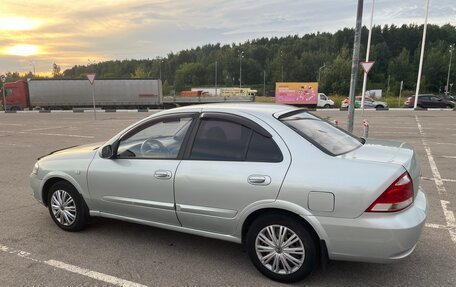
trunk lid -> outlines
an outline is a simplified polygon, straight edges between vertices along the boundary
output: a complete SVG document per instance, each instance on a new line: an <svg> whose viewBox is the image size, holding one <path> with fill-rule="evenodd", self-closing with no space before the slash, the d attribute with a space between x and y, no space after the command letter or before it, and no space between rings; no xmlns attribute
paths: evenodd
<svg viewBox="0 0 456 287"><path fill-rule="evenodd" d="M400 164L405 168L410 175L413 181L414 191L415 196L416 196L420 181L421 169L416 157L416 153L411 145L405 142L400 142L387 140L373 139L367 139L363 146L355 150L339 156L342 158L349 159L372 161L376 162Z"/></svg>

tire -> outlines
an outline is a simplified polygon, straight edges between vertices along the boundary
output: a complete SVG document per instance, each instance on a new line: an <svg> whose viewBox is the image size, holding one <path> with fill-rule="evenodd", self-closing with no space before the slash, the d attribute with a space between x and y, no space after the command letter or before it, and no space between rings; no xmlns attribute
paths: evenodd
<svg viewBox="0 0 456 287"><path fill-rule="evenodd" d="M330 105L329 104L325 104L323 108L325 109L329 109L330 107Z"/></svg>
<svg viewBox="0 0 456 287"><path fill-rule="evenodd" d="M448 105L447 104L446 108L452 109L453 107L454 106Z"/></svg>
<svg viewBox="0 0 456 287"><path fill-rule="evenodd" d="M377 105L376 107L375 105L375 109L382 109L385 107L381 105Z"/></svg>
<svg viewBox="0 0 456 287"><path fill-rule="evenodd" d="M249 257L256 268L264 275L276 281L287 283L296 282L301 280L308 276L318 264L317 245L310 233L305 226L292 217L280 214L268 214L255 219L248 231L246 241L246 247ZM280 245L272 244L270 233L271 229L277 238L282 229L285 238ZM285 248L283 244L287 244L287 240L296 241L292 244ZM259 256L265 257L271 255L270 259L265 259L263 264ZM293 248L292 253L285 252L285 249ZM289 256L293 257L295 262L291 261ZM264 240L265 236L270 243ZM298 253L302 249L302 254ZM282 263L286 261L286 264Z"/></svg>
<svg viewBox="0 0 456 287"><path fill-rule="evenodd" d="M48 196L48 209L51 217L58 227L66 231L72 232L81 230L85 227L88 220L89 219L87 207L81 196L74 186L65 181L61 181L54 184L50 189Z"/></svg>

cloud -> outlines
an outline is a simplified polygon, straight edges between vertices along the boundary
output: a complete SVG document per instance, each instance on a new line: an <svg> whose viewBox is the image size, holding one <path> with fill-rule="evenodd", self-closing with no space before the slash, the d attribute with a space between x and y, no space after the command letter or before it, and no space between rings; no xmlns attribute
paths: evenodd
<svg viewBox="0 0 456 287"><path fill-rule="evenodd" d="M6 48L17 45L34 45L39 48L40 54L25 57L25 62L32 60L37 62L36 69L49 70L53 62L61 63L63 70L76 64L86 64L88 58L98 61L112 59L151 58L209 43L238 43L254 38L293 35L319 32L332 32L355 25L356 1L335 0L331 1L309 0L305 1L287 0L230 0L203 0L182 1L168 0L106 0L90 1L86 0L74 1L52 0L41 1L33 0L24 2L13 0L2 0L0 19L11 18L24 18L35 25L24 25L20 31L0 25L2 47ZM408 0L377 0L374 18L375 25L423 23L424 13L424 1ZM431 1L430 23L437 24L454 23L455 7L452 0ZM31 66L19 62L20 57L1 54L0 72L9 71L28 72ZM369 22L371 1L365 1L363 25Z"/></svg>

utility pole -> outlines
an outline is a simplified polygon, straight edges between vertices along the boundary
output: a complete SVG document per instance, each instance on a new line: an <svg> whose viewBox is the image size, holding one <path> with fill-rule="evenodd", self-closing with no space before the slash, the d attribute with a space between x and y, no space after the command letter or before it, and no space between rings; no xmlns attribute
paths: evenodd
<svg viewBox="0 0 456 287"><path fill-rule="evenodd" d="M284 51L280 50L281 66L281 82L284 82L283 62L283 52Z"/></svg>
<svg viewBox="0 0 456 287"><path fill-rule="evenodd" d="M264 69L263 74L263 96L266 96L265 87L266 77L266 73Z"/></svg>
<svg viewBox="0 0 456 287"><path fill-rule="evenodd" d="M217 61L215 61L215 95L213 96L217 96Z"/></svg>
<svg viewBox="0 0 456 287"><path fill-rule="evenodd" d="M348 128L347 126L349 132L353 132L354 113L355 101L355 95L356 83L359 66L360 41L361 37L361 27L363 8L363 0L358 0L357 14L354 41L353 56L352 63L351 76L349 98L349 103L348 124Z"/></svg>
<svg viewBox="0 0 456 287"><path fill-rule="evenodd" d="M449 83L450 75L452 60L452 56L455 45L456 44L451 44L449 48L450 56L448 71L447 81L446 88L446 95L450 94L449 93Z"/></svg>
<svg viewBox="0 0 456 287"><path fill-rule="evenodd" d="M325 68L326 67L325 63L322 64L324 65L320 67L318 71L318 84L320 84L321 72L321 70Z"/></svg>
<svg viewBox="0 0 456 287"><path fill-rule="evenodd" d="M375 0L372 0L372 6L370 24L368 38L366 56L366 62L369 62L369 60L371 41L372 32L373 20L374 10ZM362 98L361 102L362 114L364 113L364 103L366 90L367 82L367 75L368 75L365 71L364 73L364 77L363 81L362 94L361 93Z"/></svg>
<svg viewBox="0 0 456 287"><path fill-rule="evenodd" d="M243 53L245 52L241 51L240 51L239 55L240 59L240 75L239 79L240 89L242 88L242 63Z"/></svg>
<svg viewBox="0 0 456 287"><path fill-rule="evenodd" d="M426 37L427 24L428 20L429 6L429 0L426 0L425 20L423 32L422 42L420 58L418 75L417 80L416 91L415 96L414 109L417 109L418 101L418 97L420 86L420 84L422 69L424 54L425 45Z"/></svg>

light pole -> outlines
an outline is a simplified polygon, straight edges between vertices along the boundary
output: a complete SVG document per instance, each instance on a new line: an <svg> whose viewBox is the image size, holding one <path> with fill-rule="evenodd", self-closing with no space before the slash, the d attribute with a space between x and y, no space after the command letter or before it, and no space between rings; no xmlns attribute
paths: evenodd
<svg viewBox="0 0 456 287"><path fill-rule="evenodd" d="M361 27L363 8L363 0L358 0L357 12L355 33L354 38L353 55L352 60L351 75L349 95L349 105L348 120L348 124L347 128L349 132L353 132L353 127L355 108L355 94L357 75L358 75L359 63L360 44L361 36Z"/></svg>
<svg viewBox="0 0 456 287"><path fill-rule="evenodd" d="M217 96L217 61L215 61L215 95L213 96Z"/></svg>
<svg viewBox="0 0 456 287"><path fill-rule="evenodd" d="M263 72L263 96L266 96L265 89L266 75L265 69Z"/></svg>
<svg viewBox="0 0 456 287"><path fill-rule="evenodd" d="M371 43L372 28L373 22L374 8L375 0L372 0L372 8L371 13L370 26L369 30L367 47L366 56L366 62L369 62L370 47ZM362 92L361 97L362 97L361 101L362 115L364 112L364 103L366 90L367 82L367 74L368 73L364 72L363 84L362 88Z"/></svg>
<svg viewBox="0 0 456 287"><path fill-rule="evenodd" d="M414 109L417 109L418 101L418 97L420 86L421 77L423 61L426 37L427 26L429 10L429 0L426 0L425 21L423 31L422 42L420 58L418 74L416 88L415 98L414 105Z"/></svg>
<svg viewBox="0 0 456 287"><path fill-rule="evenodd" d="M283 52L284 51L280 50L281 66L281 82L285 81L284 80L284 76L283 63Z"/></svg>
<svg viewBox="0 0 456 287"><path fill-rule="evenodd" d="M242 88L242 59L244 56L244 52L242 51L241 50L239 54L240 62L240 75L239 79L240 89Z"/></svg>
<svg viewBox="0 0 456 287"><path fill-rule="evenodd" d="M322 64L324 65L320 67L318 71L318 84L320 84L321 72L322 69L326 67L325 63Z"/></svg>
<svg viewBox="0 0 456 287"><path fill-rule="evenodd" d="M33 75L34 77L36 73L35 66L35 62L36 61L32 60L30 62L31 67L32 65L33 71Z"/></svg>
<svg viewBox="0 0 456 287"><path fill-rule="evenodd" d="M449 83L451 68L452 59L452 55L455 45L456 44L451 44L449 48L450 56L448 71L447 82L445 89L446 90L445 94L448 95L449 93Z"/></svg>

